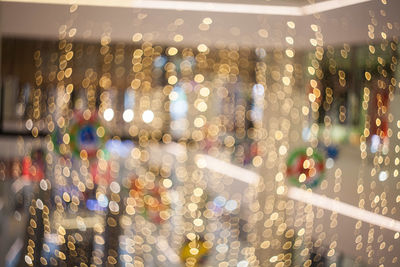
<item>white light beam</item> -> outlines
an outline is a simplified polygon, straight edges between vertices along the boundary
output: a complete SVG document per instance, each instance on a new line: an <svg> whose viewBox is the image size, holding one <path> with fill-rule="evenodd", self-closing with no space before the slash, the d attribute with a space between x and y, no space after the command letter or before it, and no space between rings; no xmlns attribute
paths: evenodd
<svg viewBox="0 0 400 267"><path fill-rule="evenodd" d="M371 1L372 0L330 0L302 6L259 5L249 4L230 3L210 2L190 1L158 0L111 0L73 0L75 1L67 0L0 0L0 2L28 3L43 4L67 5L76 4L79 6L90 6L109 7L132 8L153 9L172 10L193 11L208 12L231 13L250 14L271 15L304 16L319 13Z"/></svg>
<svg viewBox="0 0 400 267"><path fill-rule="evenodd" d="M254 172L237 166L219 159L206 155L198 154L196 157L196 162L198 165L219 173L236 179L249 184L257 184L259 180L259 175Z"/></svg>
<svg viewBox="0 0 400 267"><path fill-rule="evenodd" d="M400 232L400 222L391 218L362 209L340 201L336 200L314 193L294 187L290 187L288 191L288 197L294 200L300 201L318 207L335 212L342 215L358 220L388 229L396 232Z"/></svg>

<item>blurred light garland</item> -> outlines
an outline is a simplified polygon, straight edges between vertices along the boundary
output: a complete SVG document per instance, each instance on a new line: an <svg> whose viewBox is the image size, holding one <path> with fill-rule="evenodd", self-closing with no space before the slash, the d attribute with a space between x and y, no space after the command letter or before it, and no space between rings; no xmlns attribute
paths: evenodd
<svg viewBox="0 0 400 267"><path fill-rule="evenodd" d="M185 22L180 17L167 26L175 46L163 47L153 44L153 33L136 33L132 37L132 44L115 43L111 38L112 28L106 24L99 45L75 42L74 37L78 29L73 27L78 7L72 4L70 20L59 28L58 51L51 53L48 63L43 61L47 51L39 50L34 51L35 75L29 117L26 126L36 138L47 128L47 173L34 188L36 194L29 207L28 238L23 260L29 265L64 265L67 261L80 262L81 266L97 265L146 266L150 261L164 266L169 262L199 267L205 257L219 266L299 265L310 266L323 262L326 257L333 267L338 257L337 212L329 214L329 229L324 222L327 213L321 208L287 199L288 186L285 177L306 191L318 190L338 198L342 185L343 170L336 166L334 149L338 144L332 133L337 125L348 125L354 110L341 100L340 90L348 90L355 77L349 77L348 64L356 59L348 43L340 49L325 45L318 14L310 27L314 36L309 41L314 50L309 53L294 50L296 22L288 20L284 41L272 49L240 47L235 43L210 45L206 40L191 48L179 46L183 38L178 29ZM387 37L393 26L390 22L382 25L381 42L374 41L378 26L377 15L370 11L368 59L361 105L365 119L360 140L361 164L357 184L358 208L373 209L375 213L396 215L396 207L386 199L390 188L376 185L390 178L389 166L394 162L393 178L398 176L399 146L392 154L389 145L396 136L392 127L395 116L388 111L395 96L398 50L396 36L390 42ZM194 156L198 151L227 162L231 162L263 174L260 183L243 186L241 193L229 192L236 180L206 168L207 162ZM388 261L374 246L374 241L381 250L393 251L394 246L383 237L382 230L369 227L368 236L363 236L362 221L357 221L354 232L357 252L365 249L369 264L384 264ZM118 154L103 147L107 136L113 141L134 140L133 148L125 155L117 149ZM258 35L277 39L283 33L259 29ZM199 30L207 31L214 21L207 16L199 26ZM175 144L183 150L173 154L165 152L165 146ZM374 164L370 172L373 181L367 184L366 169L370 161ZM93 252L89 255L83 249L93 240ZM353 144L357 135L354 131L346 140ZM148 14L138 11L136 18L142 21ZM326 161L319 150L328 150ZM306 149L297 149L299 143L305 143ZM383 22L386 13L382 8L380 15ZM38 231L43 228L43 245ZM239 28L232 28L232 34L240 32ZM391 260L395 265L399 259L395 256ZM304 56L308 65L303 67ZM49 95L44 88L48 83Z"/></svg>

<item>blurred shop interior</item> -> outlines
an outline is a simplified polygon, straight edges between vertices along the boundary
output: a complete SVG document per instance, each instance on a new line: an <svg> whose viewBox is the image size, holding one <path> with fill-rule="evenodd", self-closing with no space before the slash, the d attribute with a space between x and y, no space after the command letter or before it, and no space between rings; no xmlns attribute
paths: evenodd
<svg viewBox="0 0 400 267"><path fill-rule="evenodd" d="M400 2L395 0L196 0L89 1L85 0L0 0L1 71L0 86L0 266L193 266L224 267L271 266L340 267L399 266L400 203L400 138L399 65Z"/></svg>

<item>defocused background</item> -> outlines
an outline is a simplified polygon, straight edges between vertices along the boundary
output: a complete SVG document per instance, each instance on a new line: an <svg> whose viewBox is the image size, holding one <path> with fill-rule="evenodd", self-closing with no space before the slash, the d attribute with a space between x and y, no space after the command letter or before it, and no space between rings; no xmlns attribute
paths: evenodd
<svg viewBox="0 0 400 267"><path fill-rule="evenodd" d="M393 0L219 0L212 1L128 0L102 1L80 0L0 0L1 71L0 82L0 266L325 266L336 267L359 266L399 266L400 214L397 210L400 199L399 165L400 159L399 50L398 46L400 2Z"/></svg>

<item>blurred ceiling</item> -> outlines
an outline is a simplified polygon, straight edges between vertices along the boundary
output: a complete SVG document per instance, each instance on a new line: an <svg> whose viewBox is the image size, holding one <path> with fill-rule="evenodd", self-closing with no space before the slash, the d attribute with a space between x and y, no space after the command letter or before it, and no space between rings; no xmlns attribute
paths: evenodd
<svg viewBox="0 0 400 267"><path fill-rule="evenodd" d="M398 13L400 9L400 1L388 1L385 18L379 12L384 6L379 0L321 0L311 4L306 0L222 0L210 2L205 0L191 1L149 0L134 1L128 0L97 0L74 0L80 8L70 14L70 0L13 0L7 1L1 0L0 5L0 15L1 31L4 36L43 39L57 39L60 26L65 24L78 29L75 38L80 40L99 41L104 32L109 32L113 41L132 41L133 34L140 33L144 40L159 44L180 46L191 45L196 46L201 43L211 46L220 46L234 43L241 46L272 48L286 44L285 37L291 35L294 39L294 48L303 49L311 48L310 39L316 37L309 25L314 24L320 25L325 44L339 45L348 44L364 44L368 42L368 26L371 22L371 14L379 21L375 31L381 31L388 21L395 25L388 33L388 37L399 34ZM293 31L287 27L287 21L294 21L297 27ZM212 24L204 26L202 22L205 17L212 18ZM183 36L176 41L176 35Z"/></svg>

